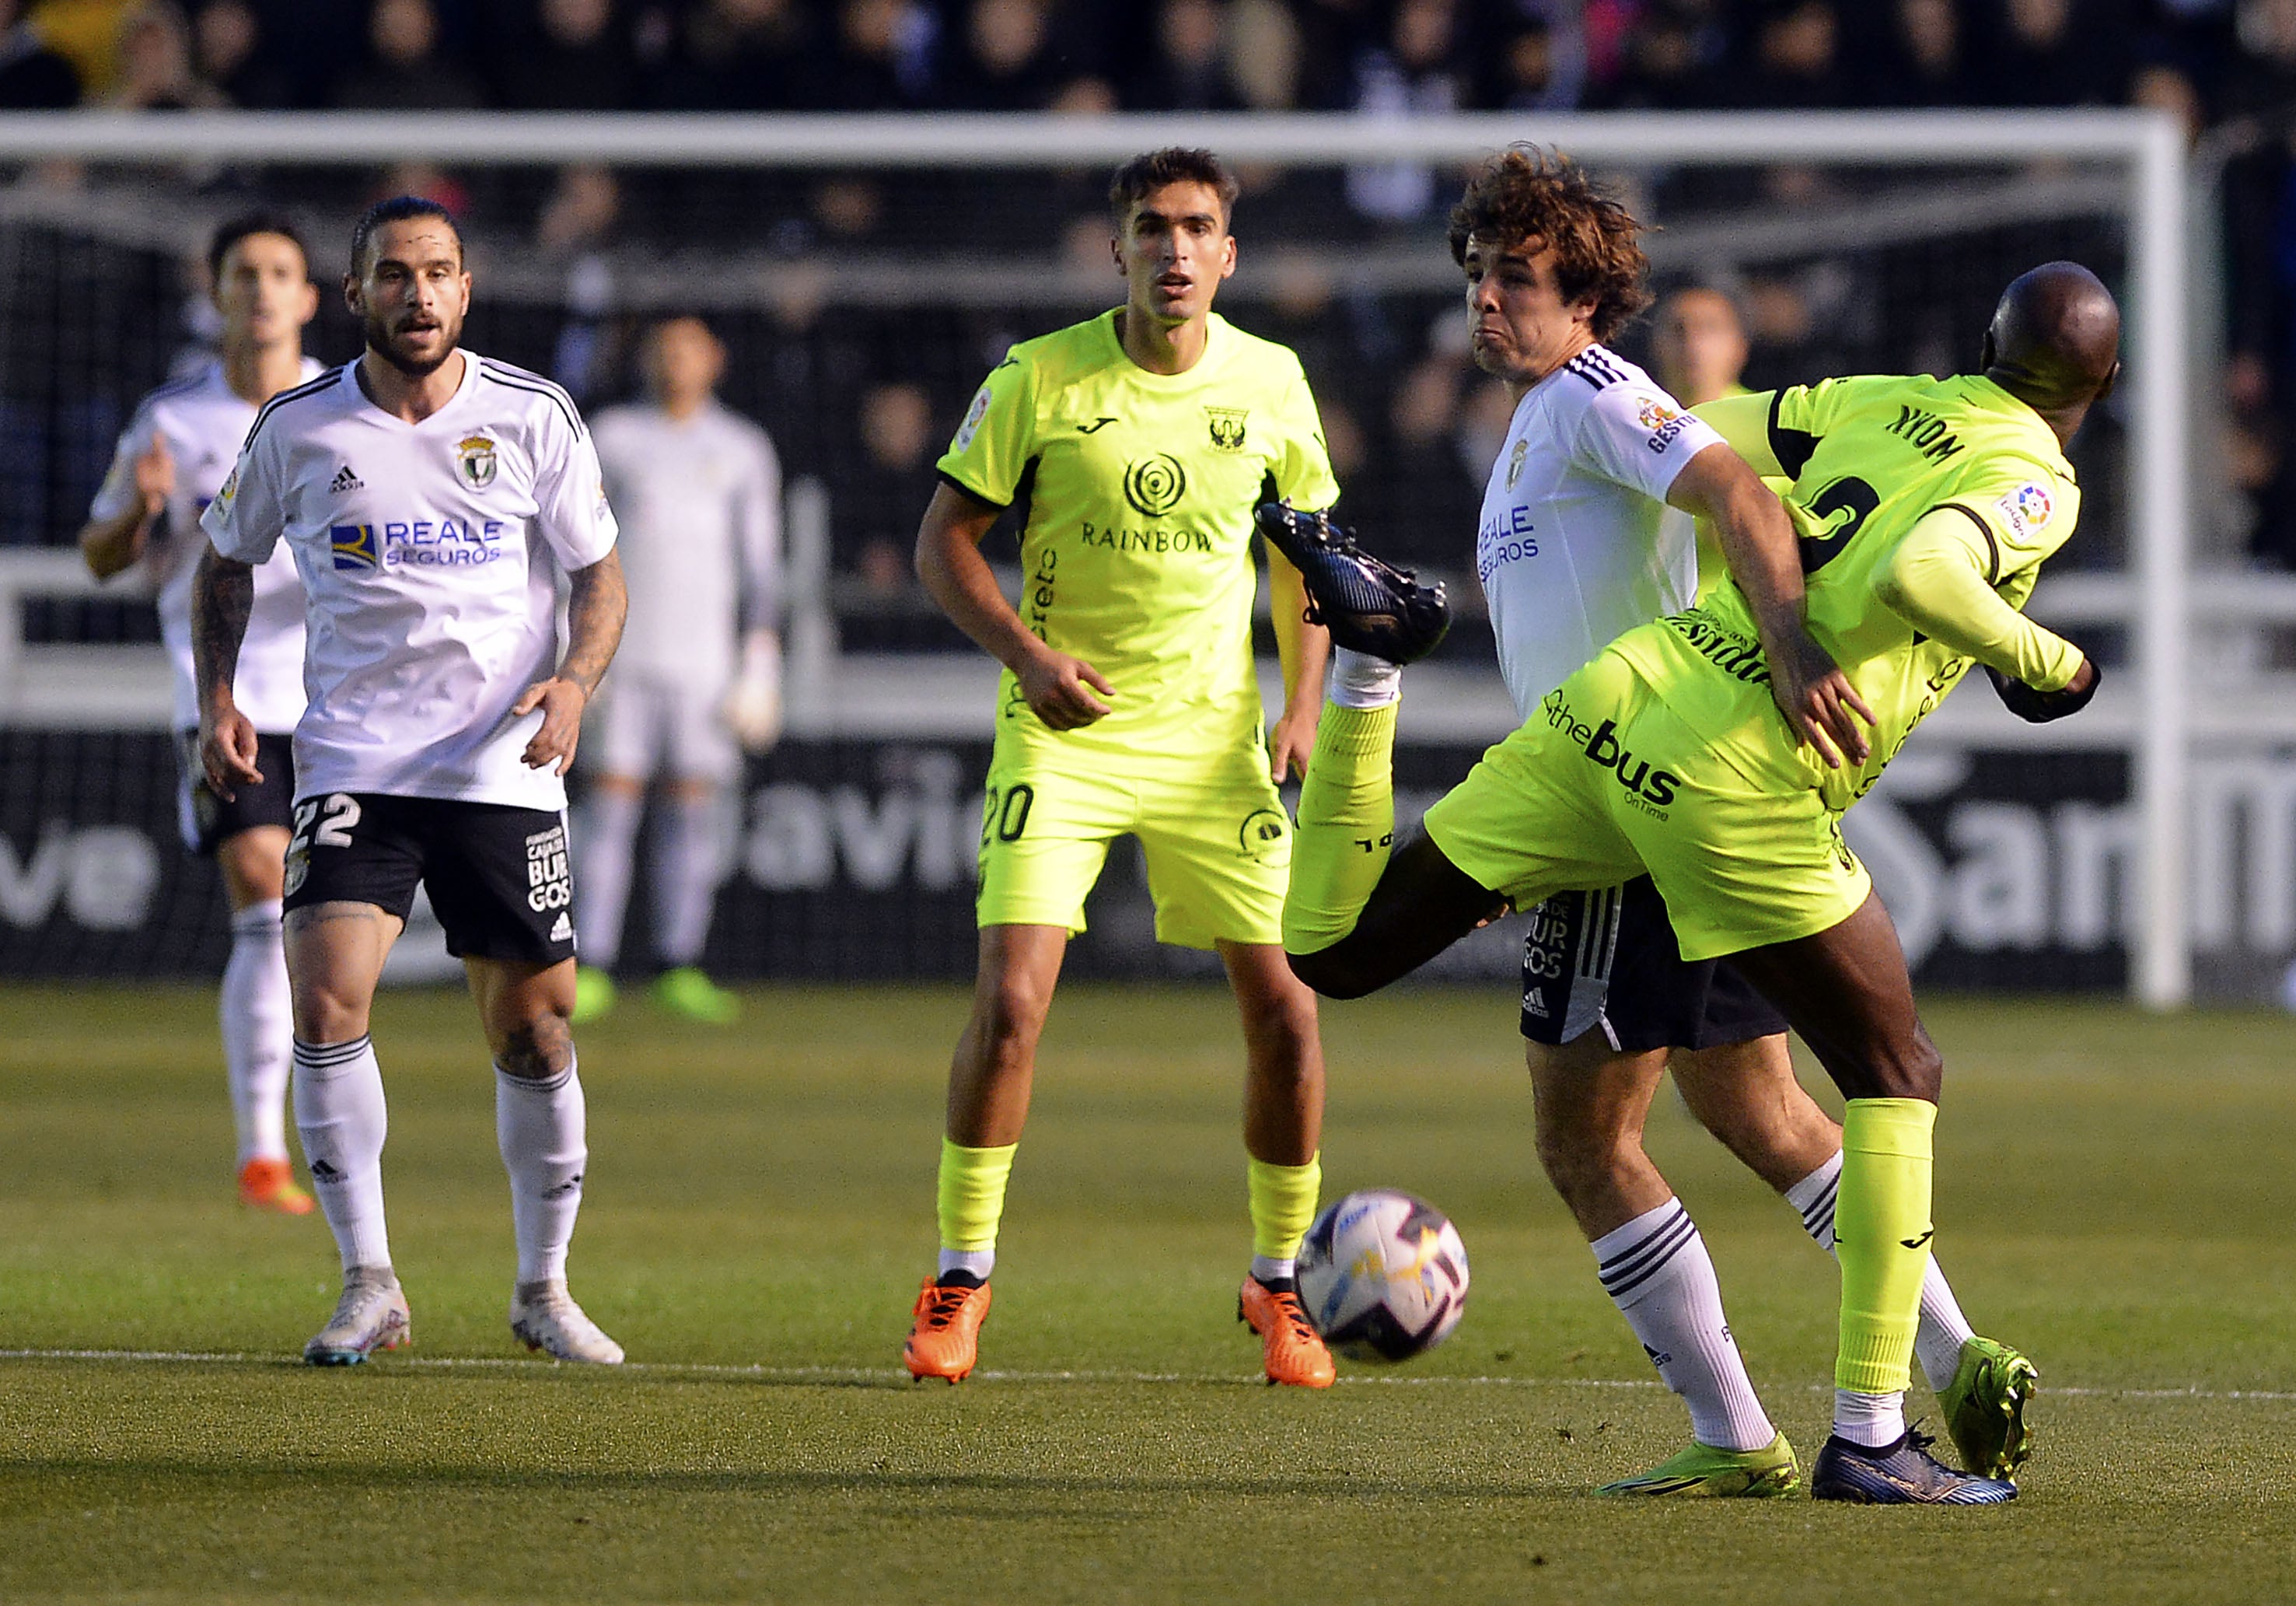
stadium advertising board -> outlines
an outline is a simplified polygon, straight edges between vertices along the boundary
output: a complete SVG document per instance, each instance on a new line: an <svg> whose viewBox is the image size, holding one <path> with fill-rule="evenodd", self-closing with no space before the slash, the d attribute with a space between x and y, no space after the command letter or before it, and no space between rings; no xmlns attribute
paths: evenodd
<svg viewBox="0 0 2296 1606"><path fill-rule="evenodd" d="M1848 835L1875 876L1922 984L1983 989L2113 991L2126 985L2137 833L2126 755L2117 752L2004 752L1916 743L1849 818ZM972 894L986 742L889 741L790 742L750 768L727 836L726 869L709 962L727 976L832 979L964 978L972 968ZM194 976L219 971L226 945L218 885L211 866L186 859L176 845L174 755L160 733L4 730L0 745L0 974L21 976ZM2296 948L2296 753L2260 752L2196 762L2192 789L2194 926L2205 990L2220 996L2264 996L2275 990ZM1144 873L1136 852L1120 844L1087 910L1090 927L1073 947L1074 974L1133 977L1210 971L1211 959L1156 946ZM1406 745L1397 752L1398 820L1407 826L1477 755L1469 745ZM1455 977L1513 976L1518 935L1505 921L1446 956L1436 974ZM642 886L632 915L646 919Z"/></svg>

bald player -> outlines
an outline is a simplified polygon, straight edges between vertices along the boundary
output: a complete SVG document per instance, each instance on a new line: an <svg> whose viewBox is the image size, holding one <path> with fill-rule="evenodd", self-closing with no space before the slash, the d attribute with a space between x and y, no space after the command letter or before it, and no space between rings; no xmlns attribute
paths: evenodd
<svg viewBox="0 0 2296 1606"><path fill-rule="evenodd" d="M1759 473L1785 480L1802 572L1771 575L1776 594L1802 601L1801 625L1757 618L1734 581L1691 610L1630 630L1570 679L1425 817L1423 833L1391 856L1391 746L1401 671L1352 647L1398 638L1424 605L1326 523L1268 511L1262 526L1300 571L1339 647L1327 704L1303 790L1284 936L1295 971L1322 994L1358 997L1413 969L1501 909L1648 872L1659 885L1686 959L1728 956L1787 1016L1847 1098L1835 1233L1843 1281L1833 1431L1813 1470L1814 1497L1870 1503L1996 1503L2017 1492L1992 1466L1957 1472L1932 1458L1903 1414L1921 1286L1930 1260L1932 1136L1943 1064L1919 1019L1896 932L1839 819L1972 663L1982 663L2011 710L2037 722L2074 712L2094 695L2098 671L2076 647L2021 616L2040 564L2072 534L2079 495L2062 449L2118 375L2119 310L2103 284L2079 265L2059 261L2019 277L2000 299L1974 375L1846 378L1713 403L1701 412ZM1425 643L1404 640L1388 656L1406 661Z"/></svg>

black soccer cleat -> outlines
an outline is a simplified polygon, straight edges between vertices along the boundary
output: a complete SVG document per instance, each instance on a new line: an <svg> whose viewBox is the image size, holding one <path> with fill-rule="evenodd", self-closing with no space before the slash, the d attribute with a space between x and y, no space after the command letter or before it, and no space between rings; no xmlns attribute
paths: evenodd
<svg viewBox="0 0 2296 1606"><path fill-rule="evenodd" d="M1259 531L1302 575L1309 600L1308 621L1325 626L1335 644L1402 665L1426 656L1443 639L1451 621L1443 582L1422 585L1410 570L1398 570L1360 548L1349 531L1332 522L1325 514L1300 512L1283 501L1260 504L1254 515Z"/></svg>
<svg viewBox="0 0 2296 1606"><path fill-rule="evenodd" d="M1812 1499L1867 1504L1994 1504L2013 1500L2018 1492L2014 1482L1953 1470L1928 1454L1932 1438L1911 1431L1894 1446L1873 1451L1836 1437L1830 1437L1813 1469L1809 1489Z"/></svg>

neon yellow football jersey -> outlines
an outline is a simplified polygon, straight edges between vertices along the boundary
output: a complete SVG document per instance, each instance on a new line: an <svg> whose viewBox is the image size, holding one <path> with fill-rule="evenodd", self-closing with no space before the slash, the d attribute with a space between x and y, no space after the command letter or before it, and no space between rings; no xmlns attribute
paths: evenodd
<svg viewBox="0 0 2296 1606"><path fill-rule="evenodd" d="M1330 507L1338 495L1315 405L1295 354L1211 316L1204 356L1185 374L1163 376L1138 367L1122 350L1113 312L1017 345L981 385L938 469L971 496L1002 507L1027 496L1019 614L1046 645L1086 660L1115 685L1109 716L1078 731L1052 733L1031 713L1009 671L999 682L998 737L1130 752L1145 746L1183 752L1226 746L1240 729L1256 732L1263 718L1250 648L1253 507L1270 493L1312 510Z"/></svg>
<svg viewBox="0 0 2296 1606"><path fill-rule="evenodd" d="M1834 771L1802 750L1773 703L1750 608L1734 581L1726 580L1696 607L1622 637L1620 649L1685 722L1764 773L1775 774L1797 758L1832 809L1844 809L1868 789L1915 727L1957 682L1971 661L1918 632L1878 599L1876 582L1915 524L1939 507L1960 514L1967 551L1990 586L2013 606L2022 606L2044 561L2072 534L2079 505L2074 476L2049 425L2028 406L1982 376L1859 376L1788 388L1760 398L1716 404L1716 425L1759 473L1792 477L1783 500L1800 538L1810 632L1835 658L1876 717L1868 761ZM1767 426L1755 440L1736 423L1755 415L1754 399L1767 407Z"/></svg>

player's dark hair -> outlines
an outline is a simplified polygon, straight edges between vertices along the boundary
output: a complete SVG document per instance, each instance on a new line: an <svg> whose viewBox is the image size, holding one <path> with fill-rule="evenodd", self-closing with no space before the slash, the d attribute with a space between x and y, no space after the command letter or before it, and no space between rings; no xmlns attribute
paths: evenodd
<svg viewBox="0 0 2296 1606"><path fill-rule="evenodd" d="M1597 302L1590 325L1595 340L1608 342L1649 304L1648 259L1636 241L1644 227L1620 201L1567 156L1519 143L1489 161L1472 179L1450 216L1448 237L1455 260L1464 265L1470 237L1509 247L1524 242L1553 252L1556 288L1566 304L1591 296Z"/></svg>
<svg viewBox="0 0 2296 1606"><path fill-rule="evenodd" d="M1242 186L1234 173L1218 155L1207 149L1171 146L1137 155L1117 169L1111 179L1109 194L1111 209L1119 230L1125 225L1134 206L1154 190L1177 183L1198 183L1212 189L1219 200L1224 226L1231 217Z"/></svg>
<svg viewBox="0 0 2296 1606"><path fill-rule="evenodd" d="M210 283L220 279L224 260L230 250L242 240L257 235L275 235L289 240L305 258L308 273L309 252L295 224L283 214L272 211L252 211L227 219L214 231L207 249L206 259Z"/></svg>
<svg viewBox="0 0 2296 1606"><path fill-rule="evenodd" d="M359 219L354 229L350 258L351 273L363 275L373 235L382 226L422 218L436 218L446 222L456 239L458 259L462 256L463 233L461 223L446 205L426 197L405 194L376 202Z"/></svg>

